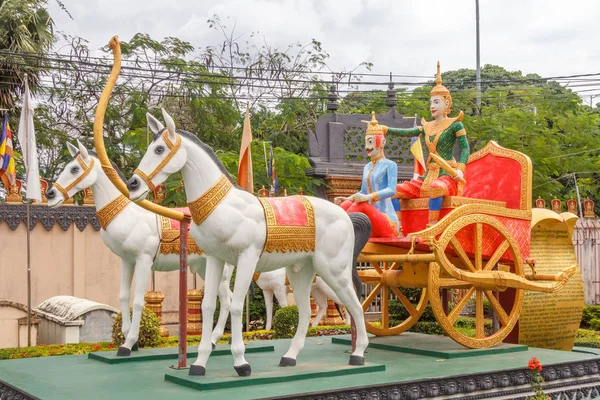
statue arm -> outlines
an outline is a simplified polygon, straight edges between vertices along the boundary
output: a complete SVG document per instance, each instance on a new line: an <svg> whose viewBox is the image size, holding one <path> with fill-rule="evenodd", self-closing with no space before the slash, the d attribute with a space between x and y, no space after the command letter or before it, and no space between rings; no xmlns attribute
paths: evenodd
<svg viewBox="0 0 600 400"><path fill-rule="evenodd" d="M461 150L459 158L458 167L461 171L465 172L466 168L466 164L468 160L470 153L470 147L467 139L466 132L465 128L461 122L458 121L454 123L455 127L454 131L459 143L460 148Z"/></svg>
<svg viewBox="0 0 600 400"><path fill-rule="evenodd" d="M390 133L401 136L407 137L411 137L418 136L422 134L422 127L417 127L405 129L399 128L391 128L386 126L382 126L385 133Z"/></svg>

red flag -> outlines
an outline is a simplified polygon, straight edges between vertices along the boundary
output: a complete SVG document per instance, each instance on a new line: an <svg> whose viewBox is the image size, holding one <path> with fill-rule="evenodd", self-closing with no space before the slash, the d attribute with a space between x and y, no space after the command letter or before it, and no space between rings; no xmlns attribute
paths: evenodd
<svg viewBox="0 0 600 400"><path fill-rule="evenodd" d="M238 171L238 185L247 191L253 193L254 186L253 179L252 161L251 154L251 144L252 140L251 127L249 113L249 107L247 106L243 129Z"/></svg>

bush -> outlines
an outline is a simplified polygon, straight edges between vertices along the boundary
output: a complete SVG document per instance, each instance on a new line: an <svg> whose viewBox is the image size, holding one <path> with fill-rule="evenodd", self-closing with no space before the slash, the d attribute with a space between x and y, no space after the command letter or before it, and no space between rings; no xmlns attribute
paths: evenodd
<svg viewBox="0 0 600 400"><path fill-rule="evenodd" d="M143 307L140 323L139 339L138 339L140 347L155 347L159 344L160 336L160 322L157 316L149 308ZM125 342L125 338L121 330L122 328L122 314L120 311L113 320L112 335L113 342L116 346L120 346ZM132 314L130 309L130 318Z"/></svg>
<svg viewBox="0 0 600 400"><path fill-rule="evenodd" d="M575 346L581 347L596 348L600 348L600 336L595 336L597 337L577 337L575 341Z"/></svg>
<svg viewBox="0 0 600 400"><path fill-rule="evenodd" d="M591 329L596 331L600 330L600 318L594 318L590 320L590 327Z"/></svg>
<svg viewBox="0 0 600 400"><path fill-rule="evenodd" d="M600 305L585 305L583 311L581 325L582 328L600 329L600 326L597 326L598 322L595 323L597 327L596 328L592 328L592 321L595 319L600 319Z"/></svg>
<svg viewBox="0 0 600 400"><path fill-rule="evenodd" d="M577 338L588 338L593 337L600 336L600 334L597 332L593 330L585 329L579 329L578 331Z"/></svg>
<svg viewBox="0 0 600 400"><path fill-rule="evenodd" d="M88 343L43 345L19 348L10 348L0 349L0 360L38 357L57 356L63 355L86 354L92 352L116 350L115 344L108 342L101 342L99 343Z"/></svg>
<svg viewBox="0 0 600 400"><path fill-rule="evenodd" d="M275 338L287 338L292 337L295 332L298 325L299 318L298 309L295 305L280 308L275 314L273 318L273 326L275 333Z"/></svg>
<svg viewBox="0 0 600 400"><path fill-rule="evenodd" d="M412 332L427 334L432 335L444 335L445 333L443 329L439 326L437 322L425 321L420 321L410 328L409 331Z"/></svg>

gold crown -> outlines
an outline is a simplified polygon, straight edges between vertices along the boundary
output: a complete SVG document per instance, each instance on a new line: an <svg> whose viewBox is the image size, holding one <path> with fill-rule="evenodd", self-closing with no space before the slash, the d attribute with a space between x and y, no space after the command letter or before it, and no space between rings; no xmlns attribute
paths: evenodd
<svg viewBox="0 0 600 400"><path fill-rule="evenodd" d="M442 84L442 80L440 70L440 65L439 60L437 64L436 86L431 90L430 95L431 97L436 96L450 97L450 93L448 89L444 86Z"/></svg>
<svg viewBox="0 0 600 400"><path fill-rule="evenodd" d="M368 123L368 126L365 135L385 135L387 132L387 130L384 131L384 129L380 124L379 126L378 122L375 117L375 113L373 110L371 114L372 116L372 120L370 121L362 121Z"/></svg>

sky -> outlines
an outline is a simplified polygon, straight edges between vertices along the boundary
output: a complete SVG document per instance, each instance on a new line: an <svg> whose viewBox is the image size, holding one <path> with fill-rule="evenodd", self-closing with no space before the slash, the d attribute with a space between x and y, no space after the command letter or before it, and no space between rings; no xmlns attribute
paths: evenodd
<svg viewBox="0 0 600 400"><path fill-rule="evenodd" d="M443 71L476 67L476 21L475 0L221 0L179 0L166 2L162 0L61 0L74 19L61 10L54 0L49 0L49 9L59 31L87 39L91 48L101 48L116 33L122 41L127 41L137 32L144 32L159 40L167 36L174 36L200 47L222 43L222 33L210 28L206 20L216 14L229 29L235 24L237 33L248 39L257 30L267 43L282 49L295 42L308 43L313 38L319 40L330 55L328 65L334 70L351 70L364 61L373 63L372 73L434 76L438 59ZM597 22L600 15L600 2L592 0L574 0L567 2L556 0L480 0L480 35L481 65L493 64L528 73L537 73L544 77L600 72L600 43L598 39Z"/></svg>

